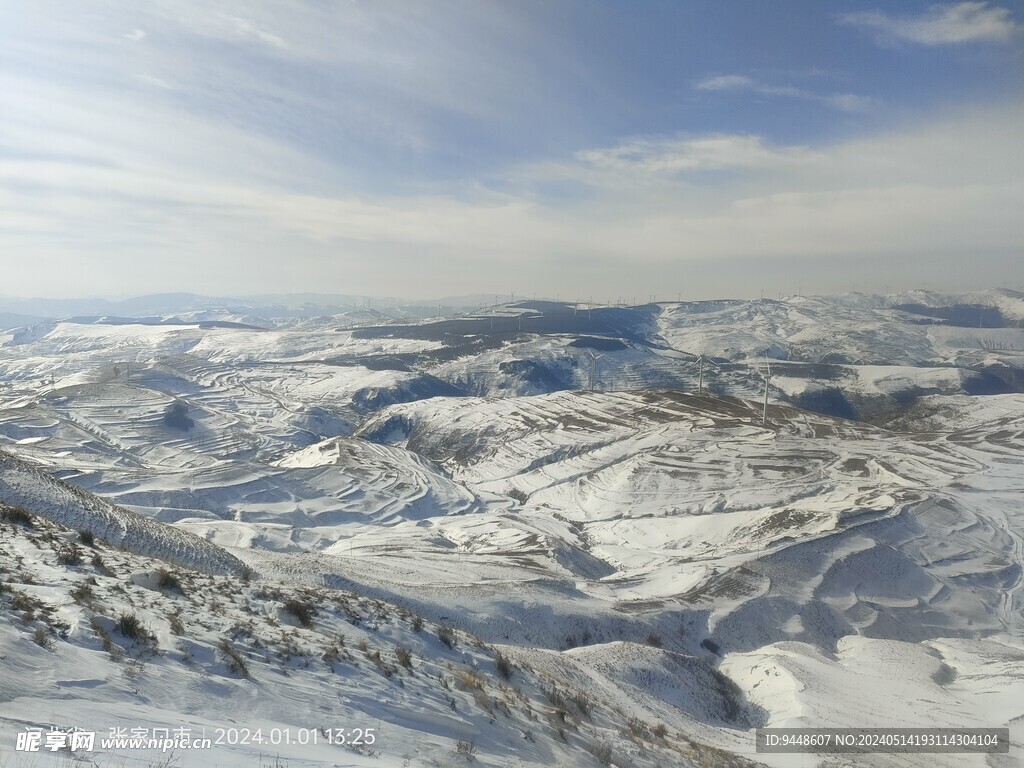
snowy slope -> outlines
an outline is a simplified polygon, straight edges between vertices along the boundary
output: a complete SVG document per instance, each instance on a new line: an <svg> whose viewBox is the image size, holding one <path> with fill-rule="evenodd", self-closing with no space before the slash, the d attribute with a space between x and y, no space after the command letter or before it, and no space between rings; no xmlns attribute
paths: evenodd
<svg viewBox="0 0 1024 768"><path fill-rule="evenodd" d="M87 531L102 540L139 554L157 558L207 572L225 575L240 575L245 567L239 560L203 539L183 531L161 525L130 511L83 492L77 487L56 479L5 452L0 452L0 504L25 509L74 530Z"/></svg>
<svg viewBox="0 0 1024 768"><path fill-rule="evenodd" d="M212 324L213 309L169 323L55 322L5 336L0 376L0 500L38 516L33 529L2 521L2 644L10 665L0 668L0 766L23 723L227 722L299 725L329 717L386 726L388 745L365 751L294 747L276 752L289 765L728 765L733 755L753 756L752 726L793 724L870 725L934 710L934 723L1010 725L1016 752L987 763L1002 768L1020 761L1024 630L1022 610L1024 419L1020 297L1009 292L656 304L583 312L549 302L387 326L373 313L340 321L290 319L274 331ZM136 611L157 637L155 656L111 631L123 611ZM874 756L865 764L882 766L987 764L956 756ZM269 749L222 749L217 765L275 765ZM226 637L250 665L251 681L231 672L218 645ZM311 629L282 607L290 599L312 601L318 612ZM104 568L93 565L78 530L95 532ZM773 361L766 424L761 412L765 352ZM173 568L185 595L157 585L160 568ZM509 682L495 669L498 649L518 668ZM105 653L93 617L125 652ZM773 765L818 765L818 758L765 757ZM27 621L14 592L41 602ZM94 608L70 594L84 583L96 594ZM79 565L57 562L74 543L85 556ZM414 651L412 671L398 662L398 646ZM442 626L456 633L454 650L437 639ZM342 633L348 652L323 659ZM459 740L475 742L474 762L458 751ZM169 616L177 612L187 631L175 636ZM49 649L32 642L39 627L51 640ZM703 350L705 392L696 392ZM800 410L800 403L847 418Z"/></svg>

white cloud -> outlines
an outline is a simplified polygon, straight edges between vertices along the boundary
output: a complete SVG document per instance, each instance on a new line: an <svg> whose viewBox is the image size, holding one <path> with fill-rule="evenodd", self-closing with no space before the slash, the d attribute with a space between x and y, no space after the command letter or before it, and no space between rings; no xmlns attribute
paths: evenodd
<svg viewBox="0 0 1024 768"><path fill-rule="evenodd" d="M282 280L283 289L305 290L341 277L357 292L415 295L543 282L560 292L613 290L628 280L638 293L649 292L666 268L683 270L718 259L787 258L805 266L880 254L925 260L938 253L970 253L975 260L990 254L1017 253L1024 238L1024 157L1019 152L1020 105L824 146L776 145L757 135L649 136L581 151L558 167L524 169L522 182L567 179L590 187L586 199L540 202L527 192L390 196L295 189L294 178L316 179L316 162L271 142L253 139L240 129L210 127L185 115L123 106L116 127L101 117L111 105L53 90L45 102L62 104L59 123L26 125L13 120L0 125L0 139L24 152L0 161L0 251L24 255L11 283L20 293L60 293L52 275L61 275L65 292L138 292L139 287L193 289L224 293L266 290L268 280ZM50 147L101 163L43 156ZM571 265L586 264L583 276Z"/></svg>
<svg viewBox="0 0 1024 768"><path fill-rule="evenodd" d="M837 93L823 98L824 101L835 108L847 112L860 112L868 110L875 104L875 100L864 96L848 93Z"/></svg>
<svg viewBox="0 0 1024 768"><path fill-rule="evenodd" d="M884 40L900 40L925 45L959 44L977 42L1007 42L1015 35L1019 28L1008 9L990 6L987 2L963 2L953 5L936 5L920 16L894 16L881 11L867 11L840 15L840 23L862 27L876 33Z"/></svg>
<svg viewBox="0 0 1024 768"><path fill-rule="evenodd" d="M755 85L754 81L750 78L745 76L732 74L734 75L722 75L710 77L698 83L695 87L699 90L713 91L738 90L750 88Z"/></svg>
<svg viewBox="0 0 1024 768"><path fill-rule="evenodd" d="M848 112L864 111L874 105L874 100L868 97L850 93L819 94L789 85L773 85L758 81L745 75L728 74L709 77L695 84L695 88L702 91L739 93L747 92L765 96L784 97L815 101L835 109Z"/></svg>
<svg viewBox="0 0 1024 768"><path fill-rule="evenodd" d="M438 136L469 119L499 131L564 100L525 88L503 58L442 46L452 22L430 10L406 19L408 6L383 4L384 23L360 5L328 17L273 13L254 3L212 20L202 4L166 1L157 13L93 15L110 23L91 32L80 22L66 25L79 44L23 47L63 76L41 77L37 67L7 68L0 80L0 253L19 255L6 279L7 291L36 294L133 292L174 289L230 294L274 288L418 295L544 284L563 294L583 282L596 294L632 280L638 295L661 283L666 269L694 269L712 259L784 256L804 265L850 262L867 254L903 254L924 260L935 252L1017 253L1024 238L1024 157L1020 152L1021 105L838 143L804 146L744 133L645 136L559 150L562 160L542 166L501 158L457 188L409 172L407 185L373 185L349 176L362 151L360 127L378 145L410 147L412 159L437 154ZM866 109L871 100L851 93L821 93L726 72L694 84L708 99L756 96L815 100L836 110ZM112 42L113 58L79 81L75 52ZM450 34L473 41L507 38L511 13L483 26L492 38L461 27ZM238 59L184 54L246 47ZM143 45L121 36L135 25L150 31ZM265 131L268 111L281 106L282 122ZM319 152L314 140L326 137L338 156ZM535 59L551 69L577 57ZM518 109L508 103L519 98L544 100ZM623 106L610 98L601 104L609 114ZM502 195L486 189L500 175ZM569 119L571 138L586 134ZM543 72L524 81L544 82Z"/></svg>
<svg viewBox="0 0 1024 768"><path fill-rule="evenodd" d="M676 174L690 172L760 169L803 162L812 154L806 147L772 147L759 136L723 134L691 138L634 138L612 147L580 151L576 156L581 162L598 169L646 174Z"/></svg>

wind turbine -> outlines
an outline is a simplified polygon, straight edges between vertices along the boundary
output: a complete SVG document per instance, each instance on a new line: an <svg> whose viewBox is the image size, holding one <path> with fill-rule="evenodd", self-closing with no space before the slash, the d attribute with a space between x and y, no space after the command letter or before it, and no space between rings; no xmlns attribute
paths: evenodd
<svg viewBox="0 0 1024 768"><path fill-rule="evenodd" d="M706 357L705 356L705 344L703 334L701 336L701 353L698 359L699 367L698 390L698 394L703 393L703 381L704 365Z"/></svg>
<svg viewBox="0 0 1024 768"><path fill-rule="evenodd" d="M595 355L591 348L587 347L586 350L592 359L592 363L590 377L590 385L589 389L593 392L595 390L596 382L597 360L605 356L606 355Z"/></svg>
<svg viewBox="0 0 1024 768"><path fill-rule="evenodd" d="M705 365L706 363L715 368L720 368L715 362L707 357L705 351L705 342L703 334L701 334L701 354L694 360L685 364L692 365L696 364L698 367L698 394L703 393L704 386L703 384Z"/></svg>
<svg viewBox="0 0 1024 768"><path fill-rule="evenodd" d="M766 367L765 384L763 408L762 421L762 426L766 425L768 401L768 390L771 377L770 363L766 351L765 354L765 363Z"/></svg>

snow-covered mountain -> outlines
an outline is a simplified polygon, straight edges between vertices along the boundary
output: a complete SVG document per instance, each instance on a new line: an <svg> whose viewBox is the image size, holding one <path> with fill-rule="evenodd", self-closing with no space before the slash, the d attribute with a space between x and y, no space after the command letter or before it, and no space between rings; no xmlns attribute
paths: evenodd
<svg viewBox="0 0 1024 768"><path fill-rule="evenodd" d="M0 762L24 760L10 751L25 726L242 728L315 729L304 743L226 744L200 756L177 752L181 765L741 765L818 766L823 756L755 755L752 729L759 726L1009 726L1010 755L864 755L856 766L1020 765L1024 735L1024 537L1024 297L1008 290L955 296L930 293L593 307L530 301L439 318L389 320L371 310L348 322L291 318L284 325L210 307L164 317L53 320L0 335L0 606ZM112 749L92 757L98 765L163 765L160 754ZM374 729L375 743L341 747L317 729Z"/></svg>

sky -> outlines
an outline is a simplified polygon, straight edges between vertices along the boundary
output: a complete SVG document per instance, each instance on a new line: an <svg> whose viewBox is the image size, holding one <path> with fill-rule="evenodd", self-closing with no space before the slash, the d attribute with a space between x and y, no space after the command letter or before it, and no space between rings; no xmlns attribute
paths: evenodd
<svg viewBox="0 0 1024 768"><path fill-rule="evenodd" d="M1024 3L841 2L518 0L511 2L312 0L210 4L189 0L0 2L0 295L111 298L178 291L215 295L314 292L414 298L497 293L580 299L750 297L775 294L1024 287Z"/></svg>

